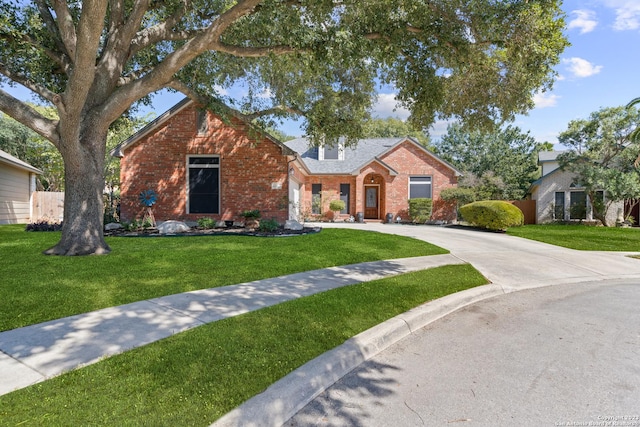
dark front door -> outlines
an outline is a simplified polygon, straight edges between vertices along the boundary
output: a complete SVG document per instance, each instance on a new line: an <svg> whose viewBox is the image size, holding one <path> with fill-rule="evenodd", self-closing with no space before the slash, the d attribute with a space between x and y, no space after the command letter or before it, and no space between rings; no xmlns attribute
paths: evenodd
<svg viewBox="0 0 640 427"><path fill-rule="evenodd" d="M365 219L379 219L379 186L365 186L365 210L364 215Z"/></svg>

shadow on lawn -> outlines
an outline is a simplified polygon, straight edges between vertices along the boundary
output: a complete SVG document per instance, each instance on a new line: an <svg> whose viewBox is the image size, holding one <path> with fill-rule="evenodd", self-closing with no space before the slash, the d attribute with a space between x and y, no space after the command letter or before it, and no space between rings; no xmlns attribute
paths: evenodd
<svg viewBox="0 0 640 427"><path fill-rule="evenodd" d="M380 261L347 266L335 267L236 285L201 290L138 302L16 329L0 333L0 351L8 355L45 376L50 377L80 366L94 363L105 357L153 342L193 327L241 314L289 300L353 284L408 272L401 263L390 261Z"/></svg>

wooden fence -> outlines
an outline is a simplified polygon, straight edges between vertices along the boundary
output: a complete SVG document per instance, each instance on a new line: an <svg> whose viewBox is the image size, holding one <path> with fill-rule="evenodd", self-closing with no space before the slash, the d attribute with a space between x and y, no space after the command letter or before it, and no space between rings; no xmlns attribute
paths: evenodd
<svg viewBox="0 0 640 427"><path fill-rule="evenodd" d="M35 222L40 220L57 221L63 221L64 203L64 192L47 192L37 191L33 193L31 201L31 222Z"/></svg>
<svg viewBox="0 0 640 427"><path fill-rule="evenodd" d="M508 202L512 204L521 209L524 215L524 224L536 224L536 200L517 200Z"/></svg>

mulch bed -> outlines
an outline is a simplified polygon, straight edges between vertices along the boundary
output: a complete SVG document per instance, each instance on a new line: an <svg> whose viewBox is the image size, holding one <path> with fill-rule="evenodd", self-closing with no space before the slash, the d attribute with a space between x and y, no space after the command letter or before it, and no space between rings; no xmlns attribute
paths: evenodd
<svg viewBox="0 0 640 427"><path fill-rule="evenodd" d="M234 227L207 229L203 229L195 227L186 232L171 234L160 234L156 228L151 228L133 231L127 231L123 229L109 230L104 231L104 236L119 237L166 237L189 236L235 235L240 235L264 237L283 237L310 234L319 232L323 229L319 227L305 227L301 230L288 230L281 228L269 232L249 229L238 227Z"/></svg>

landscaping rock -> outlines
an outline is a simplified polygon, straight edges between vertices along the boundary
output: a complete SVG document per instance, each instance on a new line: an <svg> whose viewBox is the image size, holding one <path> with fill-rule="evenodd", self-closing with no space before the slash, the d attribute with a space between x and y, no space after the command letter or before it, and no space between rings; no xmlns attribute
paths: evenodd
<svg viewBox="0 0 640 427"><path fill-rule="evenodd" d="M295 231L303 230L304 226L297 221L295 220L287 220L284 225L284 229L289 230L297 230Z"/></svg>
<svg viewBox="0 0 640 427"><path fill-rule="evenodd" d="M164 222L157 227L159 234L173 234L182 233L190 231L190 227L185 223L181 221L170 220Z"/></svg>
<svg viewBox="0 0 640 427"><path fill-rule="evenodd" d="M109 223L104 226L105 230L109 231L121 229L124 227L121 224L117 223Z"/></svg>
<svg viewBox="0 0 640 427"><path fill-rule="evenodd" d="M226 221L220 220L218 221L217 221L215 225L217 229L218 228L223 228L227 227Z"/></svg>

